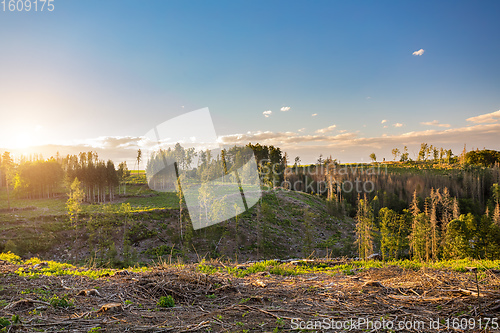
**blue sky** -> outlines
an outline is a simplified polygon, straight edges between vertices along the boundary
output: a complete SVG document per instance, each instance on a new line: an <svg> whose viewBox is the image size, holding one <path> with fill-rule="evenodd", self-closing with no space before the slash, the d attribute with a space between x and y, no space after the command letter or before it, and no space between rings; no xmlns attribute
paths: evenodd
<svg viewBox="0 0 500 333"><path fill-rule="evenodd" d="M390 149L407 145L415 152L420 142L452 148L457 155L463 146L500 149L498 114L473 119L500 110L499 19L500 3L495 1L201 1L54 0L54 12L0 12L0 110L3 120L0 126L0 147L11 149L32 145L69 145L78 150L85 144L115 158L122 158L108 140L119 138L134 150L140 136L157 124L182 113L204 107L210 108L217 133L225 143L259 142L281 146L293 156L300 155L304 162L315 160L320 153L348 162L367 160L370 152L391 160ZM422 48L422 55L412 54Z"/></svg>

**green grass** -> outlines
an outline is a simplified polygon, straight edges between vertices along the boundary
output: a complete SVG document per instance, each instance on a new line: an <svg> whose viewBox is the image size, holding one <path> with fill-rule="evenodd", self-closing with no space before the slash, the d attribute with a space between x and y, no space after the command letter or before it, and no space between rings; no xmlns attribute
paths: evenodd
<svg viewBox="0 0 500 333"><path fill-rule="evenodd" d="M12 263L32 266L43 262L47 263L47 266L42 266L38 268L26 267L19 267L15 272L17 275L29 278L36 278L42 276L62 276L66 275L81 276L85 276L93 279L97 279L102 277L114 275L115 270L111 269L98 269L77 267L67 263L62 263L54 261L43 261L38 258L32 258L24 261L17 255L10 253L0 253L0 260L4 260ZM130 271L137 272L147 271L149 269L145 267L141 267L139 268L129 268Z"/></svg>
<svg viewBox="0 0 500 333"><path fill-rule="evenodd" d="M66 203L67 199L64 195L59 197L54 198L32 199L21 199L15 197L11 190L10 197L10 208L25 208L29 207L34 208L29 210L18 210L10 212L4 212L0 213L0 221L8 221L22 219L28 219L43 216L60 215L66 213ZM5 188L0 188L0 209L8 209L7 192Z"/></svg>
<svg viewBox="0 0 500 333"><path fill-rule="evenodd" d="M460 260L453 260L433 262L422 262L410 260L378 261L355 261L330 267L326 264L320 263L321 264L304 262L298 265L292 265L288 263L280 263L274 260L258 262L251 265L244 269L238 269L234 267L227 266L223 268L219 266L213 266L209 263L203 261L197 266L197 270L206 274L213 274L217 272L225 272L237 277L244 277L248 275L260 272L269 272L270 274L288 276L315 273L323 273L352 275L357 271L363 271L372 268L381 268L394 266L417 271L423 268L450 270L460 272L467 272L467 267L477 267L479 271L484 271L488 269L500 269L500 260L479 260L464 259Z"/></svg>
<svg viewBox="0 0 500 333"><path fill-rule="evenodd" d="M152 192L155 196L145 197L130 197L126 199L125 203L130 203L134 211L145 211L157 209L179 209L179 200L177 194L172 192Z"/></svg>

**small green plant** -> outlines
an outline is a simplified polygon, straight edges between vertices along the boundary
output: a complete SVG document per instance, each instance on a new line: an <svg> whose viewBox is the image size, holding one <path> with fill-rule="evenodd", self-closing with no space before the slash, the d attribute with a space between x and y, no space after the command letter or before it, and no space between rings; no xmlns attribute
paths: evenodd
<svg viewBox="0 0 500 333"><path fill-rule="evenodd" d="M88 333L93 333L102 332L102 330L101 332L102 328L98 326L99 327L94 327L89 330Z"/></svg>
<svg viewBox="0 0 500 333"><path fill-rule="evenodd" d="M249 301L251 299L249 298L244 298L240 300L239 303L239 304L243 304Z"/></svg>
<svg viewBox="0 0 500 333"><path fill-rule="evenodd" d="M214 294L210 294L205 296L210 299L215 299L216 297L216 295Z"/></svg>
<svg viewBox="0 0 500 333"><path fill-rule="evenodd" d="M285 324L284 320L282 318L278 318L276 321L276 326L273 331L274 333L275 331L275 333L280 331L281 329Z"/></svg>
<svg viewBox="0 0 500 333"><path fill-rule="evenodd" d="M11 324L11 322L7 319L3 317L0 317L0 328L4 328L10 326Z"/></svg>
<svg viewBox="0 0 500 333"><path fill-rule="evenodd" d="M12 325L20 324L20 319L19 315L13 315L11 318Z"/></svg>
<svg viewBox="0 0 500 333"><path fill-rule="evenodd" d="M56 295L54 295L49 301L50 305L54 307L59 307L64 308L71 307L74 305L72 301L68 299L68 297L69 296L65 295L60 298Z"/></svg>
<svg viewBox="0 0 500 333"><path fill-rule="evenodd" d="M133 304L133 302L129 300L125 300L125 302L123 302L127 305L129 305Z"/></svg>
<svg viewBox="0 0 500 333"><path fill-rule="evenodd" d="M29 312L30 315L35 315L35 316L41 313L42 312L36 309L34 309L30 311Z"/></svg>
<svg viewBox="0 0 500 333"><path fill-rule="evenodd" d="M166 308L167 307L173 307L175 306L175 302L174 298L170 295L166 295L168 296L162 296L157 303L157 306Z"/></svg>

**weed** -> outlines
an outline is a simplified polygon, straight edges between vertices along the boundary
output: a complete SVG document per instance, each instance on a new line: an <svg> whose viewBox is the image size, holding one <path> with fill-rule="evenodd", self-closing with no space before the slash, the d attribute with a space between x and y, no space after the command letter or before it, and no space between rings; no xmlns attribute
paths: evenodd
<svg viewBox="0 0 500 333"><path fill-rule="evenodd" d="M11 322L7 319L3 317L0 317L0 328L4 328L10 326L11 324Z"/></svg>
<svg viewBox="0 0 500 333"><path fill-rule="evenodd" d="M170 295L166 295L168 296L162 296L157 303L157 306L166 308L167 307L173 307L175 306L175 302L174 298Z"/></svg>
<svg viewBox="0 0 500 333"><path fill-rule="evenodd" d="M7 261L11 263L20 263L21 261L21 257L9 251L10 252L4 253L0 253L0 260Z"/></svg>
<svg viewBox="0 0 500 333"><path fill-rule="evenodd" d="M72 307L74 304L72 300L69 300L67 295L65 295L60 298L56 295L49 299L49 303L54 307L59 307L63 308Z"/></svg>

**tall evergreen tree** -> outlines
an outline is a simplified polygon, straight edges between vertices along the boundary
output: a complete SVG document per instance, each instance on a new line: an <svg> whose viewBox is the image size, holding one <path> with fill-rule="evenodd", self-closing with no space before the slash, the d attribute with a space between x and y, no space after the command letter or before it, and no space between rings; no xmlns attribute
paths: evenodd
<svg viewBox="0 0 500 333"><path fill-rule="evenodd" d="M10 211L10 189L14 174L14 163L12 158L10 154L10 152L4 152L2 156L2 168L3 172L5 175L7 194L7 198L8 208Z"/></svg>
<svg viewBox="0 0 500 333"><path fill-rule="evenodd" d="M358 248L359 256L366 260L367 257L373 253L373 236L374 228L373 219L374 219L372 210L365 195L364 199L358 199L358 206L356 220L357 220L356 229Z"/></svg>

